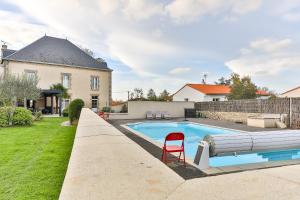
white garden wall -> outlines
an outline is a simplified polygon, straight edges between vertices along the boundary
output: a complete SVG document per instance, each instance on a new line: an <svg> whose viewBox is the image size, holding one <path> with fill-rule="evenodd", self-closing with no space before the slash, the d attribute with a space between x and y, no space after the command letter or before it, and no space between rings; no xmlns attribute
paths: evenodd
<svg viewBox="0 0 300 200"><path fill-rule="evenodd" d="M194 108L194 102L179 102L175 101L171 102L149 101L129 101L128 104L128 113L111 113L109 118L112 119L145 119L147 110L148 111L156 112L161 111L159 112L167 111L171 116L175 118L184 117L184 109L187 108Z"/></svg>

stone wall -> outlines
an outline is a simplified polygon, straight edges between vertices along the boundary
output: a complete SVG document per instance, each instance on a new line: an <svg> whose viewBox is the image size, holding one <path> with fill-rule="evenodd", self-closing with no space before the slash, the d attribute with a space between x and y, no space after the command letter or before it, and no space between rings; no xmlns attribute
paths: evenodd
<svg viewBox="0 0 300 200"><path fill-rule="evenodd" d="M262 114L258 113L250 113L232 112L219 112L203 111L199 111L201 117L205 117L211 119L218 120L222 120L234 122L239 123L247 123L247 118L251 116L258 116Z"/></svg>

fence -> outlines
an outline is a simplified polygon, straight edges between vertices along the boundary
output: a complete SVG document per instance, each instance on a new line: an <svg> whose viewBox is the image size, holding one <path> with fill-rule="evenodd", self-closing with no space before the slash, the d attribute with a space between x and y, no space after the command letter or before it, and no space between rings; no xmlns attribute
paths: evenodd
<svg viewBox="0 0 300 200"><path fill-rule="evenodd" d="M275 99L262 99L240 100L225 101L215 102L199 102L195 103L195 108L199 111L222 112L230 112L253 113L262 113L283 114L287 114L290 121L291 128L300 128L300 98L277 98Z"/></svg>

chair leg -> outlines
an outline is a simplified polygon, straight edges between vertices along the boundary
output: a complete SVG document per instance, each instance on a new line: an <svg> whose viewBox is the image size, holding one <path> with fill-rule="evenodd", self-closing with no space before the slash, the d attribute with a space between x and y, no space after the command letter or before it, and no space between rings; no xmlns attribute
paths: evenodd
<svg viewBox="0 0 300 200"><path fill-rule="evenodd" d="M184 164L185 168L186 167L185 156L185 151L183 151Z"/></svg>
<svg viewBox="0 0 300 200"><path fill-rule="evenodd" d="M178 162L180 162L181 152L180 153L178 158Z"/></svg>

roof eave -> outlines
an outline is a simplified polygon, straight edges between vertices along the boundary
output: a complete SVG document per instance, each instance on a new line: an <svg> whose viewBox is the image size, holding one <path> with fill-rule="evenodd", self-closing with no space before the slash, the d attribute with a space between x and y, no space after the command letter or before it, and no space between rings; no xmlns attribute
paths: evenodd
<svg viewBox="0 0 300 200"><path fill-rule="evenodd" d="M106 69L104 68L91 67L83 66L71 65L55 63L41 62L34 61L20 60L5 58L4 59L3 57L2 62L5 60L10 61L20 62L29 63L41 64L54 65L67 67L78 68L88 69L104 71L108 71L112 72L113 70L107 67Z"/></svg>

